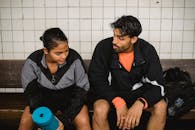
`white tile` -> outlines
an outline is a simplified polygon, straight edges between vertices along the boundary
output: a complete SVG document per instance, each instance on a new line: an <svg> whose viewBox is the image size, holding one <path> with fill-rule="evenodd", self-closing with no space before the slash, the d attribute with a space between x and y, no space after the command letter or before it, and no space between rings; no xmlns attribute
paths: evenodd
<svg viewBox="0 0 195 130"><path fill-rule="evenodd" d="M92 19L92 30L103 30L103 19L99 19L95 20L97 19Z"/></svg>
<svg viewBox="0 0 195 130"><path fill-rule="evenodd" d="M174 5L173 3L174 7L184 7L185 3L184 5L184 0L174 0ZM187 1L189 0L185 0Z"/></svg>
<svg viewBox="0 0 195 130"><path fill-rule="evenodd" d="M81 42L81 53L91 53L91 43L89 42Z"/></svg>
<svg viewBox="0 0 195 130"><path fill-rule="evenodd" d="M80 40L83 41L91 41L91 31L80 31Z"/></svg>
<svg viewBox="0 0 195 130"><path fill-rule="evenodd" d="M124 7L126 7L126 2L128 1L124 0L115 0L115 6Z"/></svg>
<svg viewBox="0 0 195 130"><path fill-rule="evenodd" d="M34 37L34 31L24 31L24 41L34 41L35 40Z"/></svg>
<svg viewBox="0 0 195 130"><path fill-rule="evenodd" d="M45 0L34 0L34 7L44 7L45 5Z"/></svg>
<svg viewBox="0 0 195 130"><path fill-rule="evenodd" d="M139 7L150 7L150 0L139 0Z"/></svg>
<svg viewBox="0 0 195 130"><path fill-rule="evenodd" d="M58 25L61 29L65 30L68 30L68 20L66 19L57 19L57 27Z"/></svg>
<svg viewBox="0 0 195 130"><path fill-rule="evenodd" d="M115 21L112 19L105 19L104 22L104 30L111 30L111 25L109 25Z"/></svg>
<svg viewBox="0 0 195 130"><path fill-rule="evenodd" d="M29 20L23 20L23 26L24 30L34 30L34 21L31 19L27 19Z"/></svg>
<svg viewBox="0 0 195 130"><path fill-rule="evenodd" d="M15 58L13 56L13 53L3 53L3 58L7 60Z"/></svg>
<svg viewBox="0 0 195 130"><path fill-rule="evenodd" d="M193 51L194 47L194 46L193 42L183 42L183 53L193 53L194 49Z"/></svg>
<svg viewBox="0 0 195 130"><path fill-rule="evenodd" d="M167 18L171 19L173 14L172 11L173 13L172 8L162 8L162 18Z"/></svg>
<svg viewBox="0 0 195 130"><path fill-rule="evenodd" d="M24 48L25 52L30 52L31 54L34 50L35 52L35 47L34 42L24 42Z"/></svg>
<svg viewBox="0 0 195 130"><path fill-rule="evenodd" d="M0 88L0 92L4 93L5 92L5 88Z"/></svg>
<svg viewBox="0 0 195 130"><path fill-rule="evenodd" d="M1 7L10 7L11 3L10 5L11 0L1 0L0 8Z"/></svg>
<svg viewBox="0 0 195 130"><path fill-rule="evenodd" d="M12 7L22 7L22 0L11 0L11 3Z"/></svg>
<svg viewBox="0 0 195 130"><path fill-rule="evenodd" d="M120 17L124 15L126 15L126 8L118 7L116 7L115 10L115 17Z"/></svg>
<svg viewBox="0 0 195 130"><path fill-rule="evenodd" d="M91 5L91 0L80 0L80 7L90 7Z"/></svg>
<svg viewBox="0 0 195 130"><path fill-rule="evenodd" d="M173 25L172 29L175 30L183 30L183 20L174 20L173 18Z"/></svg>
<svg viewBox="0 0 195 130"><path fill-rule="evenodd" d="M182 19L184 16L184 8L173 8L173 18L179 19L178 18Z"/></svg>
<svg viewBox="0 0 195 130"><path fill-rule="evenodd" d="M67 7L68 5L68 0L57 0L57 7Z"/></svg>
<svg viewBox="0 0 195 130"><path fill-rule="evenodd" d="M150 15L149 10L149 8L139 8L139 15L138 13L139 18L149 18L149 13Z"/></svg>
<svg viewBox="0 0 195 130"><path fill-rule="evenodd" d="M68 14L69 18L79 18L79 8L73 8L71 7L67 9L69 9L68 13L69 11L69 16Z"/></svg>
<svg viewBox="0 0 195 130"><path fill-rule="evenodd" d="M138 8L131 7L133 8L128 8L126 9L127 15L131 15L135 17L138 17Z"/></svg>
<svg viewBox="0 0 195 130"><path fill-rule="evenodd" d="M23 17L24 19L29 18L34 18L33 8L23 8Z"/></svg>
<svg viewBox="0 0 195 130"><path fill-rule="evenodd" d="M23 41L23 31L13 31L13 41Z"/></svg>
<svg viewBox="0 0 195 130"><path fill-rule="evenodd" d="M103 38L106 38L114 36L113 35L113 34L112 30L105 30L107 31L103 31Z"/></svg>
<svg viewBox="0 0 195 130"><path fill-rule="evenodd" d="M149 40L152 41L160 41L160 31L150 31L149 34Z"/></svg>
<svg viewBox="0 0 195 130"><path fill-rule="evenodd" d="M69 31L69 37L68 35L69 38L70 43L71 42L80 41L80 39L79 32L77 31L71 31L73 30Z"/></svg>
<svg viewBox="0 0 195 130"><path fill-rule="evenodd" d="M182 56L183 59L193 59L193 54L191 53L183 53Z"/></svg>
<svg viewBox="0 0 195 130"><path fill-rule="evenodd" d="M161 30L172 30L172 20L168 19L162 19L161 24Z"/></svg>
<svg viewBox="0 0 195 130"><path fill-rule="evenodd" d="M91 19L81 19L80 22L80 30L91 30Z"/></svg>
<svg viewBox="0 0 195 130"><path fill-rule="evenodd" d="M130 7L138 7L138 1L140 0L127 0L127 6Z"/></svg>
<svg viewBox="0 0 195 130"><path fill-rule="evenodd" d="M22 17L23 11L22 13L22 8L12 8L12 19L22 19Z"/></svg>
<svg viewBox="0 0 195 130"><path fill-rule="evenodd" d="M114 8L112 7L106 7L108 8L104 8L104 18L114 18Z"/></svg>
<svg viewBox="0 0 195 130"><path fill-rule="evenodd" d="M48 7L56 7L56 0L45 0L45 6Z"/></svg>
<svg viewBox="0 0 195 130"><path fill-rule="evenodd" d="M45 28L45 20L43 19L35 19L34 22L34 29L37 30L44 30Z"/></svg>
<svg viewBox="0 0 195 130"><path fill-rule="evenodd" d="M79 6L79 0L69 0L68 3L69 1L68 5L71 6Z"/></svg>
<svg viewBox="0 0 195 130"><path fill-rule="evenodd" d="M172 31L172 41L176 41L174 42L178 41L176 42L181 42L183 38L182 39L183 31Z"/></svg>
<svg viewBox="0 0 195 130"><path fill-rule="evenodd" d="M102 7L103 5L103 0L92 0L92 7Z"/></svg>
<svg viewBox="0 0 195 130"><path fill-rule="evenodd" d="M160 59L170 59L171 58L171 54L169 53L160 53L160 57L159 55Z"/></svg>
<svg viewBox="0 0 195 130"><path fill-rule="evenodd" d="M174 53L181 53L182 51L182 42L172 42L172 45L171 50L172 48L171 52Z"/></svg>
<svg viewBox="0 0 195 130"><path fill-rule="evenodd" d="M171 53L171 59L182 59L182 53Z"/></svg>
<svg viewBox="0 0 195 130"><path fill-rule="evenodd" d="M78 19L69 19L69 30L79 30L80 28L80 23Z"/></svg>
<svg viewBox="0 0 195 130"><path fill-rule="evenodd" d="M40 37L42 36L44 31L34 31L35 35L35 41L38 42L40 41Z"/></svg>
<svg viewBox="0 0 195 130"><path fill-rule="evenodd" d="M195 7L195 1L193 0L186 0L185 2L185 6L188 7Z"/></svg>
<svg viewBox="0 0 195 130"><path fill-rule="evenodd" d="M69 42L69 47L75 50L80 54L80 44L77 40L77 42L70 41L72 42ZM83 58L83 57L82 56L82 58Z"/></svg>
<svg viewBox="0 0 195 130"><path fill-rule="evenodd" d="M15 92L15 88L5 88L5 93L11 93Z"/></svg>
<svg viewBox="0 0 195 130"><path fill-rule="evenodd" d="M145 30L143 30L139 37L148 41L149 39L149 31Z"/></svg>
<svg viewBox="0 0 195 130"><path fill-rule="evenodd" d="M66 8L57 8L57 18L67 18L68 14L68 9Z"/></svg>
<svg viewBox="0 0 195 130"><path fill-rule="evenodd" d="M46 8L46 18L56 18L56 8Z"/></svg>
<svg viewBox="0 0 195 130"><path fill-rule="evenodd" d="M20 20L19 18L18 20L16 19L17 20L13 19L12 22L12 29L15 30L23 30L23 24L22 19Z"/></svg>
<svg viewBox="0 0 195 130"><path fill-rule="evenodd" d="M195 8L185 8L185 19L195 19L195 14L194 16Z"/></svg>
<svg viewBox="0 0 195 130"><path fill-rule="evenodd" d="M9 53L13 52L13 43L11 42L3 42L3 53Z"/></svg>
<svg viewBox="0 0 195 130"><path fill-rule="evenodd" d="M37 50L43 48L43 44L40 40L39 42L35 42L35 50Z"/></svg>
<svg viewBox="0 0 195 130"><path fill-rule="evenodd" d="M156 41L150 42L149 40L149 43L153 45L157 53L159 54L160 50L160 43Z"/></svg>
<svg viewBox="0 0 195 130"><path fill-rule="evenodd" d="M12 31L1 31L2 39L2 41L12 41Z"/></svg>
<svg viewBox="0 0 195 130"><path fill-rule="evenodd" d="M1 19L11 19L11 8L0 8L0 10L1 16L0 14Z"/></svg>
<svg viewBox="0 0 195 130"><path fill-rule="evenodd" d="M102 31L92 31L92 41L101 41L99 40L103 39L103 35Z"/></svg>
<svg viewBox="0 0 195 130"><path fill-rule="evenodd" d="M193 42L194 40L194 35L195 35L194 31L184 31L183 34L183 41L186 42Z"/></svg>
<svg viewBox="0 0 195 130"><path fill-rule="evenodd" d="M162 7L173 7L173 0L162 0Z"/></svg>
<svg viewBox="0 0 195 130"><path fill-rule="evenodd" d="M160 47L160 52L165 53L170 53L171 49L171 43L169 42L161 42Z"/></svg>
<svg viewBox="0 0 195 130"><path fill-rule="evenodd" d="M11 20L6 20L2 19L0 22L1 22L1 30L11 30L12 29L12 25Z"/></svg>
<svg viewBox="0 0 195 130"><path fill-rule="evenodd" d="M192 30L190 31L194 30L195 26L195 20L184 20L184 30Z"/></svg>
<svg viewBox="0 0 195 130"><path fill-rule="evenodd" d="M30 52L25 52L24 55L24 59L28 59L26 58L32 53Z"/></svg>
<svg viewBox="0 0 195 130"><path fill-rule="evenodd" d="M23 7L33 7L33 0L22 0Z"/></svg>
<svg viewBox="0 0 195 130"><path fill-rule="evenodd" d="M92 18L103 18L103 8L99 7L96 7L92 8Z"/></svg>
<svg viewBox="0 0 195 130"><path fill-rule="evenodd" d="M34 11L34 17L38 19L39 18L45 18L45 8L35 8Z"/></svg>
<svg viewBox="0 0 195 130"><path fill-rule="evenodd" d="M161 31L161 40L162 42L166 42L171 41L171 37L172 39L171 35L172 37L171 32L171 31Z"/></svg>
<svg viewBox="0 0 195 130"><path fill-rule="evenodd" d="M92 55L89 53L85 54L87 53L81 53L81 55L83 58L84 59L91 59Z"/></svg>
<svg viewBox="0 0 195 130"><path fill-rule="evenodd" d="M159 8L150 8L150 18L161 18L161 9Z"/></svg>
<svg viewBox="0 0 195 130"><path fill-rule="evenodd" d="M139 20L142 26L142 30L149 30L149 19L142 19L140 18Z"/></svg>
<svg viewBox="0 0 195 130"><path fill-rule="evenodd" d="M80 18L91 18L91 8L80 8Z"/></svg>
<svg viewBox="0 0 195 130"><path fill-rule="evenodd" d="M45 28L57 27L55 26L57 26L57 22L56 19L46 19L46 23Z"/></svg>
<svg viewBox="0 0 195 130"><path fill-rule="evenodd" d="M24 43L22 42L14 42L13 45L13 49L14 53L24 53L25 52L24 47ZM23 55L24 57L24 54Z"/></svg>
<svg viewBox="0 0 195 130"><path fill-rule="evenodd" d="M109 7L107 6L114 7L114 3L113 0L104 0L104 6L106 6Z"/></svg>
<svg viewBox="0 0 195 130"><path fill-rule="evenodd" d="M159 7L157 8L161 7L162 3L162 0L150 0L150 7Z"/></svg>
<svg viewBox="0 0 195 130"><path fill-rule="evenodd" d="M160 30L160 19L150 19L150 30Z"/></svg>

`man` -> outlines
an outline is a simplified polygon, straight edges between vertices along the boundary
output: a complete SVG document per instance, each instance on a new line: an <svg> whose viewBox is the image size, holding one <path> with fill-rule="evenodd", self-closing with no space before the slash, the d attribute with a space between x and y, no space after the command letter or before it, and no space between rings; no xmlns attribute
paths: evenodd
<svg viewBox="0 0 195 130"><path fill-rule="evenodd" d="M92 122L93 128L95 130L109 130L110 128L108 121L108 114L113 108L116 109L117 121L116 125L119 129L128 130L132 129L139 125L143 110L152 112L147 125L147 130L163 130L165 125L166 119L166 109L167 105L164 99L164 91L163 82L162 69L159 58L153 46L144 40L139 38L138 37L142 30L141 24L136 17L130 16L123 16L111 24L113 31L113 37L105 39L99 42L95 49L91 62L89 69L89 79L91 84L92 90L95 94L96 99L93 105L94 111ZM111 76L111 83L107 78Z"/></svg>

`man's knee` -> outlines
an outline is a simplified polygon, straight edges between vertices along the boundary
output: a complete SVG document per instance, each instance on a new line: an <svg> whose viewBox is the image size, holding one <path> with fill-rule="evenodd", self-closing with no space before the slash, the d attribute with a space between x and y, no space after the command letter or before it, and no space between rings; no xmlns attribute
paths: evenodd
<svg viewBox="0 0 195 130"><path fill-rule="evenodd" d="M103 99L101 99L97 100L94 104L94 109L93 107L94 111L94 115L92 116L103 119L107 119L108 111L109 113L110 106L108 102L109 101L107 101Z"/></svg>
<svg viewBox="0 0 195 130"><path fill-rule="evenodd" d="M162 99L154 105L152 110L152 114L159 115L159 116L166 115L167 111L167 104L164 99Z"/></svg>

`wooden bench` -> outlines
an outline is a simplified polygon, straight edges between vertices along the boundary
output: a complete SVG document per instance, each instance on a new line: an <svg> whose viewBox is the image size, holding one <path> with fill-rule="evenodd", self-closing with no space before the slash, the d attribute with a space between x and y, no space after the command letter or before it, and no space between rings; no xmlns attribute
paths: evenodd
<svg viewBox="0 0 195 130"><path fill-rule="evenodd" d="M21 71L22 65L23 67L24 60L0 60L0 122L0 126L7 123L7 121L12 122L13 122L18 125L19 123L20 117L23 111L23 110L27 103L25 99L21 85L20 77ZM163 69L164 70L168 68L177 66L187 71L191 74L192 80L194 83L195 81L195 59L175 59L177 60L171 59L162 59L161 62ZM195 107L192 109L180 118L180 119L184 120L185 119L191 120L191 119L195 120ZM85 60L85 62L87 69L90 62L90 60Z"/></svg>

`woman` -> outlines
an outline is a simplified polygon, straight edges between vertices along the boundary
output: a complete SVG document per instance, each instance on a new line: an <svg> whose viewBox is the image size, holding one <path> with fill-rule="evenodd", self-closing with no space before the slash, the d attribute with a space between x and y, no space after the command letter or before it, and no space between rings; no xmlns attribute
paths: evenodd
<svg viewBox="0 0 195 130"><path fill-rule="evenodd" d="M32 130L35 126L32 120L31 114L37 107L44 106L49 107L56 116L59 121L59 126L58 130L68 129L73 124L79 130L91 130L90 125L87 106L85 105L86 95L89 88L89 83L87 75L84 66L83 61L78 53L74 50L69 48L68 44L68 40L64 33L58 28L50 28L44 32L44 34L40 38L44 45L43 49L33 52L26 60L22 70L21 81L22 79L22 85L29 104L25 109L20 121L19 130Z"/></svg>

